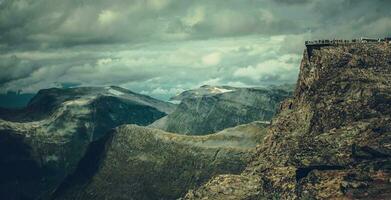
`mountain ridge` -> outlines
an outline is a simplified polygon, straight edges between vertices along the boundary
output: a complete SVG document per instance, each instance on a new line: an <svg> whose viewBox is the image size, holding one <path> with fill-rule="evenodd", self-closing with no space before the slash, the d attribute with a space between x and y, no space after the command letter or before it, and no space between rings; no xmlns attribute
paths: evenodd
<svg viewBox="0 0 391 200"><path fill-rule="evenodd" d="M65 177L76 169L78 163L84 156L90 144L103 138L111 129L123 124L130 124L147 125L167 114L161 110L171 111L175 106L174 105L141 95L116 87L99 88L83 87L84 88L54 89L43 90L33 98L27 108L19 111L18 115L12 115L13 113L3 112L0 121L0 144L3 148L0 155L0 177L4 177L0 183L0 197L7 199L23 198L32 199L39 197L44 199L51 195L51 193ZM8 120L4 115L13 120Z"/></svg>
<svg viewBox="0 0 391 200"><path fill-rule="evenodd" d="M263 139L267 125L259 121L224 130L218 133L204 136L196 136L182 135L134 125L124 125L116 128L111 135L100 148L105 153L99 156L100 161L92 165L80 164L75 174L61 185L54 194L53 199L81 199L85 200L90 199L176 199L183 195L188 189L198 186L214 175L230 172L237 173L244 169L245 164L258 142ZM80 171L88 171L98 169L92 176L86 177L81 183L79 179ZM84 160L99 160L94 158L95 154L85 155Z"/></svg>

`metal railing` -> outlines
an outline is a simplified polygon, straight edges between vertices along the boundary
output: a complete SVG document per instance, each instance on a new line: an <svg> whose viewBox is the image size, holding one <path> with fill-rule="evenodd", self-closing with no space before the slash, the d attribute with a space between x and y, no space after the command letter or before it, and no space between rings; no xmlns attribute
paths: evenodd
<svg viewBox="0 0 391 200"><path fill-rule="evenodd" d="M385 43L383 42L391 43L391 39L390 37L384 38L370 38L362 37L358 39L346 40L334 39L330 40L330 39L323 40L305 41L305 45L328 45L343 44L362 43Z"/></svg>

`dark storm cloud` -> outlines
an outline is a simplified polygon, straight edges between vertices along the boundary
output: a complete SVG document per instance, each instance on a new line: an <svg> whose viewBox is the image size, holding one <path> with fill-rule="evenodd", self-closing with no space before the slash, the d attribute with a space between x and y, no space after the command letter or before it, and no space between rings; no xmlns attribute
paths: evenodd
<svg viewBox="0 0 391 200"><path fill-rule="evenodd" d="M160 0L151 0L143 1L139 0L127 1L116 0L109 3L105 1L70 1L48 0L17 0L15 1L5 1L1 6L0 19L1 41L9 46L19 45L34 44L41 46L62 45L66 46L90 43L137 42L149 40L173 40L195 38L205 38L223 36L231 36L273 32L282 22L281 26L290 25L283 20L277 19L265 10L258 10L258 3L243 4L236 1L213 2L199 1L189 1L185 4L180 1ZM286 27L290 30L295 27Z"/></svg>
<svg viewBox="0 0 391 200"><path fill-rule="evenodd" d="M0 86L0 92L11 90L35 91L41 88L70 84L85 85L120 85L144 93L157 96L171 95L183 90L203 84L228 84L240 86L253 86L294 82L297 75L299 62L305 40L325 38L349 38L362 36L383 37L390 33L391 25L390 0L250 0L246 1L228 0L187 0L111 0L2 0L0 4Z"/></svg>
<svg viewBox="0 0 391 200"><path fill-rule="evenodd" d="M276 0L274 1L279 3L286 4L302 4L309 3L312 1L310 0Z"/></svg>
<svg viewBox="0 0 391 200"><path fill-rule="evenodd" d="M22 60L18 58L15 56L9 56L11 57L6 57L1 59L0 62L0 69L2 70L0 74L0 85L8 82L14 80L22 79L27 77L34 71L38 69L37 65L26 60Z"/></svg>
<svg viewBox="0 0 391 200"><path fill-rule="evenodd" d="M382 18L385 22L390 19L390 1L380 0L367 1L361 0L330 0L326 1L316 0L262 0L240 1L231 0L219 1L194 0L185 2L177 0L116 0L110 1L96 0L72 1L52 0L5 0L0 6L0 42L5 46L10 47L20 45L38 48L92 44L128 42L135 43L157 41L170 41L239 36L257 34L267 35L298 34L311 30L318 34L334 36L343 36L349 32L348 36L362 34L385 34L380 26L390 28L389 24L382 24ZM331 28L335 29L331 34L323 33ZM366 30L373 25L374 31ZM352 32L351 28L355 28Z"/></svg>

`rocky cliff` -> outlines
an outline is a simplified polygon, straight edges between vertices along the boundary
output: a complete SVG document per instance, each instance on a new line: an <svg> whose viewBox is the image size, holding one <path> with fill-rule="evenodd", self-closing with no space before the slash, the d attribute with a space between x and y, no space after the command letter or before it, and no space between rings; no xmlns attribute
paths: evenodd
<svg viewBox="0 0 391 200"><path fill-rule="evenodd" d="M150 125L150 127L156 128L171 132L192 135L203 135L217 132L226 128L255 121L270 121L277 109L280 102L291 95L291 91L290 87L251 88L241 88L225 86L210 86L206 85L197 89L186 91L177 96L173 97L172 100L181 101L177 108L174 112Z"/></svg>
<svg viewBox="0 0 391 200"><path fill-rule="evenodd" d="M0 122L0 199L26 199L47 198L63 180L66 176L74 171L77 165L86 152L87 148L90 144L103 138L110 129L123 124L130 124L147 125L164 116L174 109L174 105L167 103L117 87L98 88L94 87L85 87L83 88L59 89L49 89L40 91L30 102L27 108L15 111L2 111Z"/></svg>
<svg viewBox="0 0 391 200"><path fill-rule="evenodd" d="M359 43L324 47L313 49L311 57L304 53L300 69L300 73L296 89L293 98L284 101L277 116L272 122L265 139L257 148L256 154L252 158L250 163L241 175L227 175L217 176L196 190L189 191L184 199L391 199L391 193L391 45L383 43L368 44Z"/></svg>
<svg viewBox="0 0 391 200"><path fill-rule="evenodd" d="M245 167L251 152L264 137L267 124L260 122L253 123L227 129L218 133L206 136L190 136L168 133L160 130L130 125L124 125L114 130L109 136L98 141L90 146L74 173L70 175L54 193L53 199L78 199L82 200L95 199L126 199L145 200L156 199L167 200L176 199L185 194L188 189L194 188L205 182L214 175L228 173L240 173Z"/></svg>

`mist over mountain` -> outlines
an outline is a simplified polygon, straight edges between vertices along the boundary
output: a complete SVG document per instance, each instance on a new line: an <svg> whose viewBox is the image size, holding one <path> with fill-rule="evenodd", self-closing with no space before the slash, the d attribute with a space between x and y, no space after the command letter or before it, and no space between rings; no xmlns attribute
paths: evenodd
<svg viewBox="0 0 391 200"><path fill-rule="evenodd" d="M0 108L21 108L26 106L30 100L35 94L19 94L15 92L9 92L5 94L0 94Z"/></svg>

